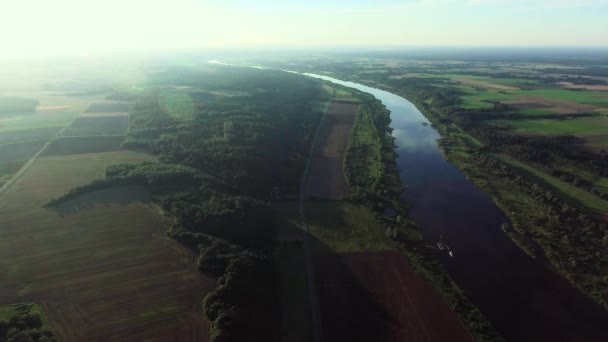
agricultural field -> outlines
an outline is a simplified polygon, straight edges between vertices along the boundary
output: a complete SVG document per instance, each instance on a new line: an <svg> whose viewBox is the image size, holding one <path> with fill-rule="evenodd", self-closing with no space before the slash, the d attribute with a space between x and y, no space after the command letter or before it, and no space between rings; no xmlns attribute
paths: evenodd
<svg viewBox="0 0 608 342"><path fill-rule="evenodd" d="M121 163L138 163L152 160L151 155L121 151L116 152L44 157L39 157L14 185L0 197L0 272L5 276L0 289L0 305L23 302L36 302L41 304L50 324L60 337L66 340L113 338L140 340L166 338L185 340L207 340L208 334L200 307L201 296L215 286L215 281L201 275L194 267L194 255L164 235L170 223L151 206L141 201L145 196L126 203L115 203L108 194L101 195L101 202L89 199L77 210L58 211L42 208L47 201L74 187L101 177L106 166ZM124 189L130 194L136 190Z"/></svg>
<svg viewBox="0 0 608 342"><path fill-rule="evenodd" d="M81 116L75 119L67 129L62 134L62 136L83 136L106 135L124 135L128 129L129 121L128 113L127 115L89 116Z"/></svg>
<svg viewBox="0 0 608 342"><path fill-rule="evenodd" d="M427 341L438 341L449 336L452 341L473 341L472 337L435 288L414 272L386 235L384 227L370 209L344 201L327 201L306 201L305 206L307 225L300 220L296 201L273 204L279 225L279 243L275 257L281 281L281 299L284 318L283 335L294 341L305 341L296 333L290 336L289 332L310 332L309 293L307 288L303 244L306 232L302 229L307 226L312 252L314 275L324 339L362 341L373 339L388 340L400 340L413 339Z"/></svg>
<svg viewBox="0 0 608 342"><path fill-rule="evenodd" d="M351 131L357 113L359 109L359 103L347 103L331 101L317 131L317 135L315 145L313 151L307 185L307 196L319 198L339 198L349 194L349 188L344 176L343 160L345 151L350 139Z"/></svg>
<svg viewBox="0 0 608 342"><path fill-rule="evenodd" d="M496 61L489 57L476 60L392 60L388 72L380 71L382 59L351 58L348 63L338 58L320 69L310 71L320 72L382 88L387 88L416 100L434 110L442 119L452 121L459 128L451 135L465 134L475 149L485 145L493 145L496 153L518 160L544 179L555 178L550 184L570 183L571 187L560 187L558 192L564 194L566 198L578 198L577 191L563 191L577 188L598 199L585 202L582 208L591 212L598 213L597 201L608 199L608 194L602 186L608 176L603 165L608 148L608 82L605 76L606 65L596 65L580 60L578 65L571 61L566 64L552 63L534 63L527 61ZM540 149L536 146L528 146L530 139L544 139ZM560 139L569 139L567 143L559 143ZM462 153L466 149L454 148Z"/></svg>
<svg viewBox="0 0 608 342"><path fill-rule="evenodd" d="M90 136L58 137L52 141L48 147L40 154L43 156L68 155L73 154L94 153L117 151L121 150L121 146L125 138L123 135L109 135L107 136L102 135L98 136Z"/></svg>

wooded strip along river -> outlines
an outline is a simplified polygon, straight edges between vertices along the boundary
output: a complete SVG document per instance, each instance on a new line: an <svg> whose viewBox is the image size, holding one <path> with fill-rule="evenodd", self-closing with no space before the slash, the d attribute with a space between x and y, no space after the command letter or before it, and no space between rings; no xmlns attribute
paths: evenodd
<svg viewBox="0 0 608 342"><path fill-rule="evenodd" d="M454 252L454 259L444 252L441 257L442 264L452 278L464 291L467 297L486 315L501 334L509 341L608 341L608 313L593 301L582 294L564 278L524 253L499 227L509 220L489 197L473 185L460 170L448 162L441 153L437 143L440 136L420 111L410 101L389 92L354 83L314 74L304 74L372 94L391 111L393 134L396 140L401 181L409 187L402 196L411 208L410 216L416 223L427 241L434 244L442 235L448 238L449 245Z"/></svg>

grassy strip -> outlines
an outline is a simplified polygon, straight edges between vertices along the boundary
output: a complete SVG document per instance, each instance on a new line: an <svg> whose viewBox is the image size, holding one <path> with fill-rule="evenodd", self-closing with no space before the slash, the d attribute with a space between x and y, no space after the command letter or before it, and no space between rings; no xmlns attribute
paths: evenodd
<svg viewBox="0 0 608 342"><path fill-rule="evenodd" d="M390 237L415 271L422 276L440 291L451 307L458 315L473 336L479 341L502 341L501 337L488 320L466 297L462 291L449 277L441 265L434 250L427 247L423 238L413 221L407 219L407 209L399 197L404 188L399 176L399 170L397 166L394 139L390 134L390 112L377 100L365 94L357 94L362 102L362 108L358 113L352 133L351 141L345 156L345 176L353 191L353 199L364 204L378 212L390 207L395 210L396 216L392 218L377 214L378 221L385 227L386 235Z"/></svg>
<svg viewBox="0 0 608 342"><path fill-rule="evenodd" d="M527 174L532 177L537 179L553 189L563 198L575 205L587 208L594 214L603 214L608 212L608 201L605 201L585 190L574 186L569 183L560 180L521 162L503 154L493 154L492 156L504 163L509 165L519 170L523 174Z"/></svg>

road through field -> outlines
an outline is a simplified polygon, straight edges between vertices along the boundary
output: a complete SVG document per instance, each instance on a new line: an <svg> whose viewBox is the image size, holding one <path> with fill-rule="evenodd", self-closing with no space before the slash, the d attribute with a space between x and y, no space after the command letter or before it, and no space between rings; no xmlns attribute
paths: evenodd
<svg viewBox="0 0 608 342"><path fill-rule="evenodd" d="M305 203L308 199L309 192L307 188L311 166L319 135L321 130L321 126L324 121L327 114L327 110L325 110L322 115L315 131L313 139L309 148L310 150L306 161L305 168L300 181L299 202L298 207L300 218L304 232L303 237L303 244L306 269L306 273L309 303L312 334L313 342L322 342L321 329L321 321L318 296L316 289L316 284L314 274L314 269L311 246L309 225L307 223L305 208Z"/></svg>
<svg viewBox="0 0 608 342"><path fill-rule="evenodd" d="M72 125L72 123L78 118L76 118L70 122L60 130L57 134L47 141L47 142L31 159L27 161L19 171L8 181L0 188L0 196L23 175L24 172L31 166L35 159L41 155L53 141L59 137L62 133L66 131L68 127Z"/></svg>

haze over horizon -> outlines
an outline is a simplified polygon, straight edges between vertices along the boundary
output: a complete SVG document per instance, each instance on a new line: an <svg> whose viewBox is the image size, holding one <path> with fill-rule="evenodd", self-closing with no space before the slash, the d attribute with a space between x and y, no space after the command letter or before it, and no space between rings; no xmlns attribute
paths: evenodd
<svg viewBox="0 0 608 342"><path fill-rule="evenodd" d="M303 3L298 1L282 1L279 5L275 1L263 0L252 3L243 0L221 1L190 0L156 1L91 0L87 1L67 0L46 1L36 0L8 0L2 7L5 17L0 23L0 35L3 56L18 56L48 54L82 54L106 51L131 51L141 49L228 47L277 47L392 46L608 46L608 22L604 19L608 11L608 0L530 0L469 0L465 1L445 0L378 1L364 0L326 2L314 0Z"/></svg>

